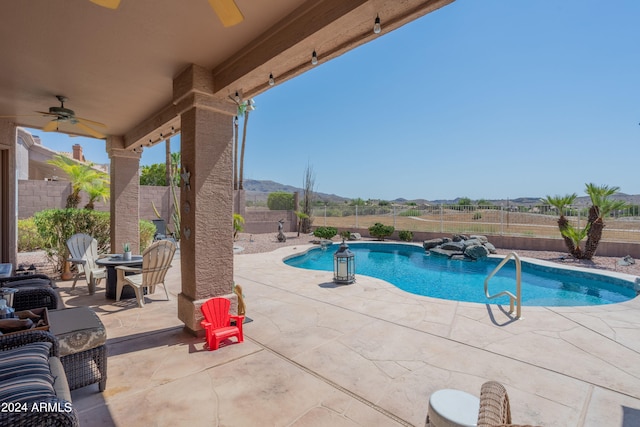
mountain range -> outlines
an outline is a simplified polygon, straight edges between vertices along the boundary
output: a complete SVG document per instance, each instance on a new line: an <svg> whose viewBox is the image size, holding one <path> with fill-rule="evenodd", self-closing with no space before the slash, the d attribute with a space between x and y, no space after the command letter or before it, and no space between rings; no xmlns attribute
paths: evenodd
<svg viewBox="0 0 640 427"><path fill-rule="evenodd" d="M292 193L298 191L301 198L304 191L302 188L284 184L269 180L257 180L249 179L244 181L244 186L247 202L262 203L266 202L269 193L279 191ZM502 206L512 205L527 206L539 205L543 196L538 197L521 197L513 199L485 199L495 205ZM397 198L389 201L395 203L402 204L406 203L427 204L457 204L460 198L431 200L423 199L411 199ZM331 203L343 203L352 200L351 198L339 196L334 194L315 192L316 200ZM623 193L617 193L611 198L622 200L630 204L640 205L640 195L630 195ZM588 196L581 196L576 199L575 205L590 205L590 200Z"/></svg>

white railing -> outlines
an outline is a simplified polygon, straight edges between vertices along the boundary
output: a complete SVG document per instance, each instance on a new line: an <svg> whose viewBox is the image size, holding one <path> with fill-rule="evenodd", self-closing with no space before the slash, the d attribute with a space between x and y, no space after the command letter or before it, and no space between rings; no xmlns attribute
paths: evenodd
<svg viewBox="0 0 640 427"><path fill-rule="evenodd" d="M488 299L494 299L501 296L508 296L510 300L510 309L509 313L514 313L514 302L516 306L516 319L521 319L521 262L519 257L516 252L509 253L487 277L484 282L484 288L485 294ZM516 268L516 295L506 290L493 295L490 295L488 291L488 284L490 280L512 257L514 259Z"/></svg>

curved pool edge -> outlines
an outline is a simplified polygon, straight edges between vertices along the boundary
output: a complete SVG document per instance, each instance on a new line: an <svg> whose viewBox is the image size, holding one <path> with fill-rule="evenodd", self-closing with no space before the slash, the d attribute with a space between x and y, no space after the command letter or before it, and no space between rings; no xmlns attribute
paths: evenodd
<svg viewBox="0 0 640 427"><path fill-rule="evenodd" d="M616 281L624 281L627 287L634 290L638 295L626 301L611 303L602 305L622 304L639 299L640 293L640 276L614 271L575 266L565 265L555 262L528 257L519 257L523 263L527 263L539 268L546 268L560 270L567 272L577 272L586 276L591 276L602 277ZM282 265L294 269L301 269L286 264L286 261L292 258L304 255L312 250L321 248L316 244L308 244L300 248L294 247L295 252L287 255L280 259ZM423 249L422 244L413 242L377 241L347 241L348 245L373 244L403 246L408 246ZM393 287L409 294L433 299L447 301L445 299L424 295L420 295L405 291L386 280L356 272L356 275L382 281ZM487 257L501 260L508 255L491 254ZM334 246L337 249L340 243L335 242L326 249L331 251ZM458 301L459 303L482 304L482 303L463 301ZM554 308L567 307L582 307L580 306L553 306ZM526 306L532 308L537 306Z"/></svg>

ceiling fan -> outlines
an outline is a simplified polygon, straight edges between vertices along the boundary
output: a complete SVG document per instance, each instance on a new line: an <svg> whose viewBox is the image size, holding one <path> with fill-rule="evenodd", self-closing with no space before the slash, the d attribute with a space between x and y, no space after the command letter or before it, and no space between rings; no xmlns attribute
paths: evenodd
<svg viewBox="0 0 640 427"><path fill-rule="evenodd" d="M244 17L239 9L233 0L208 0L210 5L218 16L224 27L229 27L237 24L243 21ZM98 5L111 9L117 9L121 0L89 0Z"/></svg>
<svg viewBox="0 0 640 427"><path fill-rule="evenodd" d="M83 130L95 138L102 139L106 138L106 135L105 135L89 126L88 125L106 128L105 124L82 118L76 116L74 111L64 107L64 102L68 100L65 96L59 95L55 95L61 104L58 108L57 106L50 107L48 112L36 111L37 113L52 117L54 118L41 129L47 132L58 130L59 123L68 122Z"/></svg>

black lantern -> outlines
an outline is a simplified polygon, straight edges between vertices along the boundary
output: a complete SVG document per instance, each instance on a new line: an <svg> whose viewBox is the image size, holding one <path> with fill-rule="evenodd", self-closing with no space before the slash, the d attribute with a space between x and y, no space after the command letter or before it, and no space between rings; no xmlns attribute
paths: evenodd
<svg viewBox="0 0 640 427"><path fill-rule="evenodd" d="M349 248L344 240L334 255L334 282L337 283L350 284L355 282L355 255Z"/></svg>

